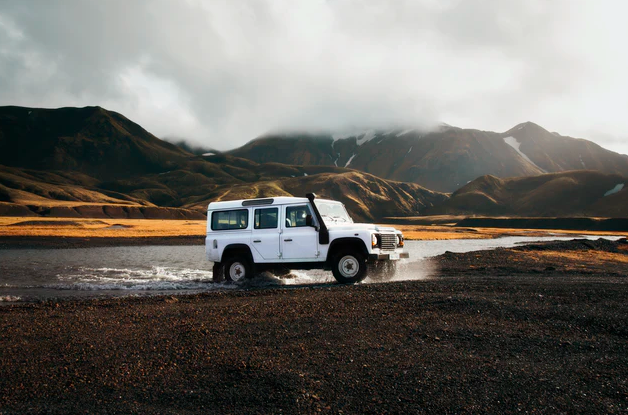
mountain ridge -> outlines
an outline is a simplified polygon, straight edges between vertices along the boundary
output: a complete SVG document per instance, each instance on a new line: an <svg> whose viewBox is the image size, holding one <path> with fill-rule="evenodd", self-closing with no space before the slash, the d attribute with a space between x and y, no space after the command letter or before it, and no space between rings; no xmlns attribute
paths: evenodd
<svg viewBox="0 0 628 415"><path fill-rule="evenodd" d="M0 107L0 214L31 214L73 216L86 214L104 218L108 215L147 216L174 215L174 208L204 213L210 200L215 197L239 197L249 189L262 188L265 196L287 195L302 196L313 188L322 195L331 194L355 208L354 215L361 220L375 221L381 215L420 214L419 210L444 200L447 196L418 186L381 179L368 174L334 166L302 166L271 162L261 163L227 154L193 154L161 140L120 114L97 107L72 108L67 107L56 110L19 107ZM375 191L368 191L369 185L390 196L385 202Z"/></svg>
<svg viewBox="0 0 628 415"><path fill-rule="evenodd" d="M500 173L543 180L548 169L576 166L622 171L627 158L607 159L608 151L592 143L552 133L533 123L522 123L502 134L441 125L435 132L410 129L379 132L373 130L342 137L320 134L312 136L305 134L261 137L248 143L250 155L236 152L194 154L161 140L122 115L99 107L44 109L0 106L0 214L21 214L111 217L187 217L204 214L208 201L286 195L301 196L310 191L344 202L357 220L377 221L387 217L414 216L468 207L466 215L484 212L491 206L503 207L508 199L521 199L521 210L510 213L521 215L536 212L545 199L524 198L525 187L516 198L504 184L515 179L478 174L488 167ZM555 179L544 196L547 200L564 188L585 189L584 199L599 182L605 187L627 174L589 172L584 175L596 180L567 175ZM626 188L606 197L596 196L599 200L581 212L621 216L626 209ZM441 183L458 184L452 196L416 182ZM563 215L577 213L575 204L553 213ZM580 187L570 186L571 182L585 184ZM569 153L564 145L576 146ZM298 164L285 163L290 159L298 160Z"/></svg>
<svg viewBox="0 0 628 415"><path fill-rule="evenodd" d="M0 108L0 164L8 166L44 170L74 170L91 175L110 179L144 173L147 171L158 172L166 168L173 168L191 155L174 145L163 141L148 132L140 126L120 114L97 107L47 109L10 106Z"/></svg>
<svg viewBox="0 0 628 415"><path fill-rule="evenodd" d="M598 171L581 170L556 173L551 173L530 177L508 178L504 179L488 175L480 177L453 193L450 198L439 205L426 209L427 215L465 215L510 216L562 217L567 216L628 217L628 177L612 174L605 174Z"/></svg>
<svg viewBox="0 0 628 415"><path fill-rule="evenodd" d="M261 162L270 160L290 164L334 165L356 169L387 179L416 183L436 191L452 192L474 179L488 173L500 177L517 177L580 169L595 169L608 173L628 175L628 156L618 154L587 140L574 138L551 133L533 122L525 122L502 133L446 126L442 126L435 131L426 131L415 129L381 131L369 130L358 134L335 137L331 134L270 135L259 137L240 147L225 153Z"/></svg>

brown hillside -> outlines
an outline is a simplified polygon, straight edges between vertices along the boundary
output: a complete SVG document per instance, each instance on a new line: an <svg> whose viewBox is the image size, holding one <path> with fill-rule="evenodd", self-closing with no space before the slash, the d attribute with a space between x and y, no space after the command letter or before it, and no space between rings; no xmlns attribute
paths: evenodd
<svg viewBox="0 0 628 415"><path fill-rule="evenodd" d="M203 156L194 155L158 139L121 115L98 107L64 108L54 110L16 107L0 107L0 214L35 214L47 216L136 217L160 217L175 212L171 209L194 206L203 213L211 197L253 197L257 194L303 194L309 191L325 191L363 186L374 190L362 192L353 189L351 195L367 198L354 205L361 210L378 206L368 217L376 217L379 211L394 215L401 215L414 210L416 191L390 191L404 188L398 184L389 184L374 177L347 180L345 174L352 170L329 165L312 165L313 160L303 159L304 165L290 165L274 162L259 162L226 154ZM278 142L276 151L282 152L308 142L303 140L294 140L283 146ZM394 202L380 203L387 197L394 198ZM333 194L344 195L344 190Z"/></svg>
<svg viewBox="0 0 628 415"><path fill-rule="evenodd" d="M438 204L447 199L447 195L429 190L415 184L387 181L368 174L355 171L348 171L340 174L332 173L323 173L314 175L260 182L251 184L218 187L205 198L186 207L193 209L205 208L210 201L279 196L297 196L302 197L308 192L315 192L320 197L343 201L355 220L364 221L380 220L385 217L398 215L403 216L413 216L423 213L424 209Z"/></svg>
<svg viewBox="0 0 628 415"><path fill-rule="evenodd" d="M622 176L601 173L594 171L570 171L570 172L546 174L532 177L501 179L490 176L480 177L452 194L451 198L440 205L428 210L428 214L480 215L493 216L549 216L556 217L583 216L628 217L628 191L625 187L617 193L605 196L605 194L621 184L628 184L628 179Z"/></svg>
<svg viewBox="0 0 628 415"><path fill-rule="evenodd" d="M374 220L389 216L419 215L426 207L435 205L446 199L446 195L425 189L415 184L402 183L383 180L371 175L346 169L322 166L289 166L273 163L260 165L246 160L250 165L247 170L234 159L236 166L229 166L238 172L239 178L225 174L223 169L210 171L219 175L208 174L202 161L192 165L194 169L203 173L186 170L179 170L102 183L88 176L80 175L74 177L61 172L45 172L0 166L0 215L24 216L35 215L69 217L124 218L196 218L186 210L182 210L180 214L170 208L184 208L203 213L211 200L226 200L283 195L301 196L310 191L345 202L352 215L358 220Z"/></svg>
<svg viewBox="0 0 628 415"><path fill-rule="evenodd" d="M52 170L77 171L101 180L115 178L126 177L171 169L179 165L191 155L185 152L178 147L158 139L138 125L117 113L96 107L48 109L13 107L0 107L0 164L8 166L48 171Z"/></svg>

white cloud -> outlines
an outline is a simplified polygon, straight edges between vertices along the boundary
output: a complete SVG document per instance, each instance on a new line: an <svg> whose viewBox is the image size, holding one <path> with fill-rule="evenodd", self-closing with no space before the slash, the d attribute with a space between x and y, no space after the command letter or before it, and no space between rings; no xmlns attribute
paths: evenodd
<svg viewBox="0 0 628 415"><path fill-rule="evenodd" d="M628 137L628 104L626 100L628 57L623 51L628 29L622 20L628 6L624 1L540 0L509 2L498 0L433 0L363 1L283 0L147 1L34 0L0 3L0 104L53 107L99 105L122 113L158 136L184 136L220 149L235 147L269 130L365 127L394 124L411 125L443 121L464 127L503 131L520 122L530 120L559 133L590 138L628 154L627 140L604 137ZM607 135L588 136L591 131L602 131Z"/></svg>

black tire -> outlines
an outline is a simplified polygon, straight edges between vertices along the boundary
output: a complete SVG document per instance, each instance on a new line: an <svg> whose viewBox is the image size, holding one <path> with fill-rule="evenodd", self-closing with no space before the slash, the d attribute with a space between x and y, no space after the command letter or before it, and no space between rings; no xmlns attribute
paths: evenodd
<svg viewBox="0 0 628 415"><path fill-rule="evenodd" d="M354 250L347 251L342 251L333 257L332 262L332 272L338 283L345 284L352 284L357 283L365 279L367 275L367 267L364 255Z"/></svg>
<svg viewBox="0 0 628 415"><path fill-rule="evenodd" d="M379 281L388 281L392 279L395 275L397 268L397 261L376 261L369 265L369 276L372 280Z"/></svg>
<svg viewBox="0 0 628 415"><path fill-rule="evenodd" d="M235 282L241 281L245 279L253 278L254 274L254 271L252 263L249 258L242 256L234 256L228 258L222 263L224 264L223 269L224 277L226 281Z"/></svg>
<svg viewBox="0 0 628 415"><path fill-rule="evenodd" d="M214 263L212 270L213 276L213 281L216 282L223 282L225 278L224 271L224 267L222 263Z"/></svg>

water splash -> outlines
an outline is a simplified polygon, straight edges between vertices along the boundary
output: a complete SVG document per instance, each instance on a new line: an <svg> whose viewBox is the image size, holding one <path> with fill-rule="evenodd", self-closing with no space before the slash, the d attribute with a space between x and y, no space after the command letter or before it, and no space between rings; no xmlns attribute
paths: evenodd
<svg viewBox="0 0 628 415"><path fill-rule="evenodd" d="M64 290L178 290L207 289L209 284L213 284L212 271L193 269L185 269L156 266L148 269L114 268L100 267L101 268L80 267L67 273L57 275L59 283L44 285L44 288L54 288Z"/></svg>

